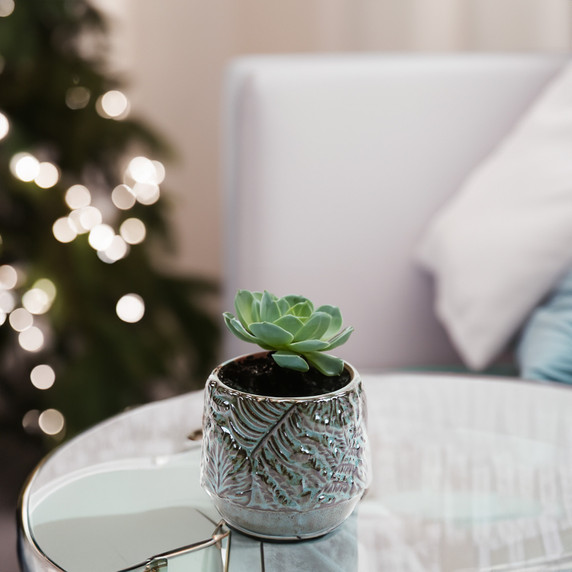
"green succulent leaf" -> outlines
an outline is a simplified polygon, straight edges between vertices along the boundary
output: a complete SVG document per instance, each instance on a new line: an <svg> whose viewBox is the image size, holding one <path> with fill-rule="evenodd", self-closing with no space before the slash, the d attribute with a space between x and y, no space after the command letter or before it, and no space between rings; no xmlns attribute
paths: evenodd
<svg viewBox="0 0 572 572"><path fill-rule="evenodd" d="M343 360L323 353L345 343L353 331L350 326L342 330L342 317L338 308L330 305L322 305L315 310L311 301L300 295L290 295L280 298L269 292L252 292L245 290L239 290L235 299L236 317L229 313L222 314L228 329L241 340L258 344L262 349L275 350L272 357L280 366L300 371L306 371L311 366L328 376L337 375L343 370Z"/></svg>
<svg viewBox="0 0 572 572"><path fill-rule="evenodd" d="M276 324L264 322L250 324L250 330L256 337L264 343L277 349L287 345L293 341L294 337L291 333Z"/></svg>
<svg viewBox="0 0 572 572"><path fill-rule="evenodd" d="M289 308L291 308L301 303L311 303L308 299L300 295L287 295L280 299L283 300L287 303Z"/></svg>
<svg viewBox="0 0 572 572"><path fill-rule="evenodd" d="M304 372L309 370L309 365L300 355L293 353L284 351L273 352L272 357L279 366L297 371Z"/></svg>
<svg viewBox="0 0 572 572"><path fill-rule="evenodd" d="M223 314L225 323L230 331L237 337L242 340L247 342L254 343L258 343L258 340L243 327L239 320L229 313L227 312Z"/></svg>
<svg viewBox="0 0 572 572"><path fill-rule="evenodd" d="M325 349L329 351L330 350L335 348L343 344L347 341L354 330L354 327L347 327L341 332L335 336L328 340L328 344Z"/></svg>
<svg viewBox="0 0 572 572"><path fill-rule="evenodd" d="M281 316L283 316L287 314L290 308L290 304L288 303L287 299L283 297L284 298L278 298L276 301L278 305Z"/></svg>
<svg viewBox="0 0 572 572"><path fill-rule="evenodd" d="M304 325L302 329L297 332L295 339L295 341L301 341L311 339L321 339L324 334L329 328L331 321L330 315L323 312L314 312L312 315Z"/></svg>
<svg viewBox="0 0 572 572"><path fill-rule="evenodd" d="M313 351L322 351L328 349L328 342L323 340L309 339L311 340L306 340L292 343L288 345L288 349L301 353Z"/></svg>
<svg viewBox="0 0 572 572"><path fill-rule="evenodd" d="M316 312L322 312L326 313L331 316L331 321L329 326L327 330L322 337L324 339L328 339L337 334L342 326L342 316L340 311L337 307L329 305L323 305L317 308Z"/></svg>
<svg viewBox="0 0 572 572"><path fill-rule="evenodd" d="M259 315L253 315L253 308L255 300L255 297L253 293L247 290L239 290L235 298L235 304L236 316L245 327L252 323L260 320Z"/></svg>
<svg viewBox="0 0 572 572"><path fill-rule="evenodd" d="M300 318L288 314L279 318L275 323L277 325L281 327L289 332L295 336L298 331L302 328L304 324Z"/></svg>
<svg viewBox="0 0 572 572"><path fill-rule="evenodd" d="M330 376L339 375L343 370L343 360L320 352L309 352L303 354L304 358L313 366L326 376Z"/></svg>
<svg viewBox="0 0 572 572"><path fill-rule="evenodd" d="M309 300L305 300L297 303L290 308L289 314L303 318L310 318L314 310L313 305Z"/></svg>
<svg viewBox="0 0 572 572"><path fill-rule="evenodd" d="M260 322L268 322L272 323L279 319L281 315L280 309L276 300L276 297L271 294L267 291L265 291L262 297L260 308Z"/></svg>
<svg viewBox="0 0 572 572"><path fill-rule="evenodd" d="M261 320L260 316L261 312L261 303L262 293L253 293L254 297L251 310L253 321L250 323L258 322L262 321Z"/></svg>

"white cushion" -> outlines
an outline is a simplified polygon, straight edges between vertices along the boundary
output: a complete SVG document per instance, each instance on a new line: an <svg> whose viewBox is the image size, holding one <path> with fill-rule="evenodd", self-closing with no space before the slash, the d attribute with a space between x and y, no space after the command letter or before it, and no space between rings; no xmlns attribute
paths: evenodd
<svg viewBox="0 0 572 572"><path fill-rule="evenodd" d="M438 208L458 190L460 183L527 109L551 78L561 70L566 61L561 55L516 54L354 55L260 56L237 59L229 69L225 91L224 152L225 214L225 309L231 310L236 289L269 290L277 294L302 293L318 304L335 304L341 308L345 322L357 330L337 354L363 370L459 364L460 360L432 309L433 293L430 276L415 264L414 253L423 230ZM224 358L256 349L227 333Z"/></svg>
<svg viewBox="0 0 572 572"><path fill-rule="evenodd" d="M485 161L468 177L460 190L433 218L421 242L418 259L434 274L436 285L436 310L467 365L477 370L487 366L504 348L529 313L572 263L572 64L568 64L545 89L531 108Z"/></svg>

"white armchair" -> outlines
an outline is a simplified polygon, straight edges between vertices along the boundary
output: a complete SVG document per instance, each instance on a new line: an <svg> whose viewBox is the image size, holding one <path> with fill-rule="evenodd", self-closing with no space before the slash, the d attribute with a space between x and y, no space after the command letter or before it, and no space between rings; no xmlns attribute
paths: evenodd
<svg viewBox="0 0 572 572"><path fill-rule="evenodd" d="M364 370L456 364L460 361L434 314L431 279L414 263L413 254L420 235L431 215L457 188L467 174L515 122L547 82L563 67L565 59L562 55L438 55L270 56L238 59L230 67L226 89L225 146L224 162L225 178L226 242L225 308L231 308L236 288L269 289L277 294L300 293L320 303L340 305L346 323L354 326L357 332L339 354ZM228 336L225 351L226 357L251 350Z"/></svg>

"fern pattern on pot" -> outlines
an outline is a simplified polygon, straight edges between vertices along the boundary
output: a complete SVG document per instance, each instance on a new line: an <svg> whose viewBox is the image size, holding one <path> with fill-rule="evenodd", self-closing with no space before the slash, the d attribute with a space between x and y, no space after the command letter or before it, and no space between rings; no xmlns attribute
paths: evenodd
<svg viewBox="0 0 572 572"><path fill-rule="evenodd" d="M367 440L365 431L364 406L361 384L354 392L339 392L312 400L276 399L245 394L220 385L211 379L207 385L207 399L211 413L205 424L205 441L209 445L203 449L203 481L213 494L227 499L237 505L268 509L289 507L295 510L306 510L349 499L361 493L367 486Z"/></svg>

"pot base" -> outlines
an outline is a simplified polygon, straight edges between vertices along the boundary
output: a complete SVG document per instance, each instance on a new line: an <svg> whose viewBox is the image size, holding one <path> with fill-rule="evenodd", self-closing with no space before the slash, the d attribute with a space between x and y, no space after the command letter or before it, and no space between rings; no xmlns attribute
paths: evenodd
<svg viewBox="0 0 572 572"><path fill-rule="evenodd" d="M305 540L319 537L331 532L339 526L350 516L360 499L359 497L340 502L330 506L324 506L308 511L296 511L289 509L279 509L265 510L241 506L215 496L211 496L217 510L228 525L245 534L267 540Z"/></svg>

